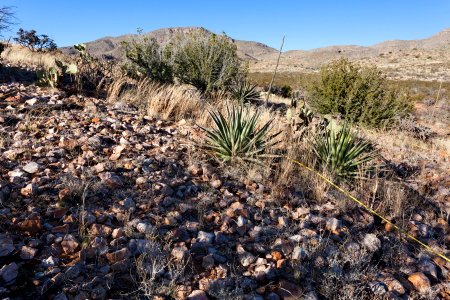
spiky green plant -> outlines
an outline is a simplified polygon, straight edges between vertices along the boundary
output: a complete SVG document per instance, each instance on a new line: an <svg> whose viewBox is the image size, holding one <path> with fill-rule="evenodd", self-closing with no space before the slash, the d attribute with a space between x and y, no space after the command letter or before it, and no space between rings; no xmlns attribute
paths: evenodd
<svg viewBox="0 0 450 300"><path fill-rule="evenodd" d="M335 176L342 179L348 179L355 178L361 169L368 169L364 166L375 157L375 152L370 149L370 143L364 140L358 139L356 135L351 131L351 127L346 123L340 128L332 122L323 134L317 135L313 142L313 151L318 159L318 163L326 168Z"/></svg>
<svg viewBox="0 0 450 300"><path fill-rule="evenodd" d="M251 101L259 98L260 95L258 91L256 90L257 86L245 80L239 80L232 86L231 91L232 97L241 103L241 104L250 102Z"/></svg>
<svg viewBox="0 0 450 300"><path fill-rule="evenodd" d="M271 135L269 132L271 128L272 120L269 121L262 126L258 128L258 122L260 118L260 112L256 112L251 114L241 106L232 106L231 108L227 107L227 115L225 116L220 112L209 112L216 128L210 129L201 128L206 132L207 140L205 148L213 153L217 157L222 160L232 162L238 160L252 162L259 162L259 159L265 156L268 156L267 151L270 147L276 144L275 138L279 133Z"/></svg>

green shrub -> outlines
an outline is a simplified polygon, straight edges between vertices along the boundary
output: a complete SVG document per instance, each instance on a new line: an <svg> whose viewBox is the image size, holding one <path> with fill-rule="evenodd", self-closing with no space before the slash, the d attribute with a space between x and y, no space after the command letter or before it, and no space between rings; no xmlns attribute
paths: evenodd
<svg viewBox="0 0 450 300"><path fill-rule="evenodd" d="M392 126L396 117L401 117L406 115L411 111L412 107L407 95L393 88L389 87L387 80L380 70L375 67L363 67L358 64L350 62L348 59L343 58L332 62L320 70L320 79L314 84L309 87L309 93L312 107L322 114L333 114L338 113L343 115L345 119L353 123L357 123L372 127L387 127Z"/></svg>
<svg viewBox="0 0 450 300"><path fill-rule="evenodd" d="M237 107L233 106L231 109L227 107L227 114L226 118L221 112L211 112L210 115L214 122L215 128L211 129L202 129L206 132L207 140L205 148L213 153L217 157L222 160L232 162L237 160L258 162L258 158L263 157L268 149L276 143L273 139L279 134L269 135L272 119L266 123L261 127L257 127L260 116L260 113L256 112L251 115L241 106Z"/></svg>
<svg viewBox="0 0 450 300"><path fill-rule="evenodd" d="M351 130L350 126L346 123L340 128L332 122L328 127L323 134L317 135L313 142L313 151L317 158L319 164L330 171L335 176L343 179L347 179L356 177L361 169L365 170L365 163L369 162L375 157L375 153L370 150L370 143L366 141L357 138L355 134Z"/></svg>
<svg viewBox="0 0 450 300"><path fill-rule="evenodd" d="M241 70L241 62L237 54L237 48L230 38L224 34L218 35L200 29L194 30L185 35L179 36L166 47L166 55L170 57L171 63L175 77L183 83L191 84L203 93L208 93L219 89L228 90L233 83L234 78L238 76Z"/></svg>
<svg viewBox="0 0 450 300"><path fill-rule="evenodd" d="M171 83L173 80L172 70L170 66L164 58L160 44L153 38L144 37L140 40L134 39L126 42L122 42L122 46L124 51L127 62L124 67L128 75L134 78L139 79L144 77L148 77L152 80L163 83Z"/></svg>

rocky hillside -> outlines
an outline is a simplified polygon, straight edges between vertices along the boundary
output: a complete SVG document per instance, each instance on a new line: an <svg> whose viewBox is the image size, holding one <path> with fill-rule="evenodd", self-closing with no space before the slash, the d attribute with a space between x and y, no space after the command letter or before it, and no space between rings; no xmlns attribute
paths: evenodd
<svg viewBox="0 0 450 300"><path fill-rule="evenodd" d="M80 96L68 96L63 91L39 88L32 83L3 80L0 87L0 297L8 299L186 299L193 300L236 299L252 300L331 299L450 299L450 263L424 250L360 207L348 204L340 194L327 188L316 201L306 191L308 183L275 186L271 177L239 175L239 168L231 170L213 160L197 147L205 139L197 127L185 120L169 121L142 115L130 104ZM446 255L450 239L449 212L437 205L448 203L450 177L436 167L439 158L417 158L396 143L389 158L418 190L401 184L385 195L381 204L406 214L405 220L396 219L412 235ZM421 163L426 181L415 181L416 170L408 165ZM423 154L423 147L413 146L409 139L405 149ZM380 147L388 143L385 135L374 139L383 141ZM407 202L397 203L401 195L406 195ZM396 156L406 159L408 163L400 164ZM378 193L364 199L376 201ZM398 142L401 136L395 133L392 142ZM449 161L447 152L442 152L443 160ZM16 70L17 66L6 65L5 69ZM368 190L361 187L360 195Z"/></svg>
<svg viewBox="0 0 450 300"><path fill-rule="evenodd" d="M332 60L342 57L346 57L350 59L367 65L372 64L382 68L392 79L414 79L431 81L434 80L450 81L450 29L446 29L429 38L417 40L402 40L388 41L367 47L350 45L333 46L315 49L307 51L299 50L288 51L284 53L280 62L279 70L282 72L317 72L321 66ZM261 57L256 61L251 64L251 71L266 72L275 68L277 53L271 53Z"/></svg>

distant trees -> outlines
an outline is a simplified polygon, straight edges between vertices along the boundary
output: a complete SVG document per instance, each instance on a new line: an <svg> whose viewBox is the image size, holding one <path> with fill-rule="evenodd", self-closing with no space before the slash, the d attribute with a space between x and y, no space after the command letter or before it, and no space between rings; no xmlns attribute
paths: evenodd
<svg viewBox="0 0 450 300"><path fill-rule="evenodd" d="M57 49L57 46L53 39L50 38L46 35L38 35L35 30L31 30L27 31L21 28L17 33L17 37L13 39L19 44L23 46L28 48L33 51L53 51Z"/></svg>

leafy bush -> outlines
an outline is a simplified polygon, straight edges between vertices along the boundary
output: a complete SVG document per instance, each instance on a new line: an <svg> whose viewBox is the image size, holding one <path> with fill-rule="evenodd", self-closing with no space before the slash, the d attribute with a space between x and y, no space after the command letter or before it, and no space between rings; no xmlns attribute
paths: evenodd
<svg viewBox="0 0 450 300"><path fill-rule="evenodd" d="M139 79L146 76L152 80L163 83L171 83L173 80L172 70L170 66L164 58L160 44L154 39L150 39L145 37L140 40L133 39L130 41L122 42L123 49L128 62L124 67L128 75L134 78Z"/></svg>
<svg viewBox="0 0 450 300"><path fill-rule="evenodd" d="M234 78L237 77L241 70L241 62L237 54L237 48L230 38L224 34L218 35L210 33L202 29L194 30L184 36L179 36L171 43L166 48L166 54L170 59L175 77L183 83L191 84L203 93L208 93L219 89L226 90L230 88L233 83Z"/></svg>
<svg viewBox="0 0 450 300"><path fill-rule="evenodd" d="M251 101L259 98L260 96L259 92L256 90L257 86L251 83L244 79L242 80L238 80L231 88L231 94L233 98L241 103L241 104L250 102Z"/></svg>
<svg viewBox="0 0 450 300"><path fill-rule="evenodd" d="M35 30L27 31L21 28L17 33L18 37L14 38L17 43L23 46L28 48L33 51L53 51L57 49L56 43L50 38L46 35L37 35Z"/></svg>
<svg viewBox="0 0 450 300"><path fill-rule="evenodd" d="M318 163L330 171L336 177L346 179L357 177L359 169L364 169L364 165L375 157L375 153L370 150L370 144L366 141L358 139L354 133L352 133L350 126L346 123L340 128L332 122L323 134L318 135L313 142L313 151L318 160Z"/></svg>
<svg viewBox="0 0 450 300"><path fill-rule="evenodd" d="M257 127L260 116L260 113L256 112L251 116L242 106L237 107L233 106L231 109L227 107L227 114L226 118L221 112L210 112L210 115L214 122L215 128L211 129L202 129L206 132L207 140L206 149L210 151L221 160L233 162L237 160L258 162L257 158L263 157L268 149L276 143L273 139L279 134L269 135L272 119L258 129Z"/></svg>
<svg viewBox="0 0 450 300"><path fill-rule="evenodd" d="M343 115L348 121L365 125L371 127L384 127L393 125L393 120L397 117L405 116L412 108L411 104L407 96L399 91L389 87L386 78L378 68L374 67L363 67L356 63L352 63L347 59L343 58L332 62L321 69L319 82L309 87L309 92L311 100L311 106L319 112L323 114L331 114L338 113Z"/></svg>

